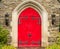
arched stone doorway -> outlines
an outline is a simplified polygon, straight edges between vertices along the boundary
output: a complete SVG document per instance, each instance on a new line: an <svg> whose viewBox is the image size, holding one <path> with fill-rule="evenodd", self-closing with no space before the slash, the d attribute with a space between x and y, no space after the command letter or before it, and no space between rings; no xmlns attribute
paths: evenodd
<svg viewBox="0 0 60 49"><path fill-rule="evenodd" d="M29 1L27 0L21 3L16 7L12 13L12 23L11 21L12 29L11 35L12 37L12 45L16 46L17 48L18 44L18 20L19 16L23 10L29 7L30 7L36 10L41 17L41 22L42 20L41 27L41 33L42 31L41 36L41 46L47 46L48 44L48 32L49 34L48 29L48 15L46 11L43 6L39 3L33 0Z"/></svg>

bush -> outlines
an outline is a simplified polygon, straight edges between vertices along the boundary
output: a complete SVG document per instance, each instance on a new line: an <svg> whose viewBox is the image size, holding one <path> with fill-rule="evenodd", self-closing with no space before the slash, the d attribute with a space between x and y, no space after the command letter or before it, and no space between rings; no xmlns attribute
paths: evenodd
<svg viewBox="0 0 60 49"><path fill-rule="evenodd" d="M51 45L45 48L48 49L60 49L60 46L56 44L52 44L54 45Z"/></svg>
<svg viewBox="0 0 60 49"><path fill-rule="evenodd" d="M3 28L0 24L0 45L6 44L8 40L8 36L9 32L6 28Z"/></svg>
<svg viewBox="0 0 60 49"><path fill-rule="evenodd" d="M3 49L17 49L13 46L9 45L6 45L1 48Z"/></svg>
<svg viewBox="0 0 60 49"><path fill-rule="evenodd" d="M16 49L14 46L8 45L7 44L9 32L8 30L0 25L0 49Z"/></svg>

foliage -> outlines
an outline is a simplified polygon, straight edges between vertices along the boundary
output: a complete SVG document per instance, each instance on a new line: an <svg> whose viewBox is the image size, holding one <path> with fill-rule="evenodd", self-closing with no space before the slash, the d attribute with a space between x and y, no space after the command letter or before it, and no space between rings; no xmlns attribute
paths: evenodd
<svg viewBox="0 0 60 49"><path fill-rule="evenodd" d="M7 43L9 31L0 25L0 45L6 44Z"/></svg>
<svg viewBox="0 0 60 49"><path fill-rule="evenodd" d="M2 45L0 45L0 49L2 49Z"/></svg>
<svg viewBox="0 0 60 49"><path fill-rule="evenodd" d="M9 45L6 45L1 48L3 49L17 49L13 46Z"/></svg>
<svg viewBox="0 0 60 49"><path fill-rule="evenodd" d="M60 45L54 44L53 45L47 46L46 49L60 49Z"/></svg>

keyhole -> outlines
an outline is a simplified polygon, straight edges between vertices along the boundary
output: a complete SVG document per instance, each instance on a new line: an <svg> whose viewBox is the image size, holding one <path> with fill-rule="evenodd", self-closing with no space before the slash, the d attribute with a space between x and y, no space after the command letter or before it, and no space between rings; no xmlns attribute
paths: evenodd
<svg viewBox="0 0 60 49"><path fill-rule="evenodd" d="M33 35L30 33L29 32L28 37L31 37Z"/></svg>

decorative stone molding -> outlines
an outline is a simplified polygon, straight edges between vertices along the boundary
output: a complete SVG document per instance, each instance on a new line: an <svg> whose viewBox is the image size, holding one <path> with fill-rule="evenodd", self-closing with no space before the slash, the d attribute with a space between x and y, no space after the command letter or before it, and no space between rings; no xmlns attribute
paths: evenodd
<svg viewBox="0 0 60 49"><path fill-rule="evenodd" d="M39 11L40 16L41 14L42 24L42 46L47 46L48 44L48 34L49 36L48 27L48 13L47 12L41 4L33 0L29 0L31 1L28 0L21 2L14 10L12 13L12 23L11 21L12 30L11 34L12 38L12 43L10 43L16 47L18 46L18 17L21 12L25 9L29 7L30 7L34 8L38 13Z"/></svg>

